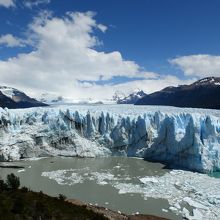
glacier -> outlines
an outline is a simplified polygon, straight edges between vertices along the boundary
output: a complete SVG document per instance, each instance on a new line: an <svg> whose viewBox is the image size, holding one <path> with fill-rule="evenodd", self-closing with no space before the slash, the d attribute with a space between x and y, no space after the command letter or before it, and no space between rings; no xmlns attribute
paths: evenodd
<svg viewBox="0 0 220 220"><path fill-rule="evenodd" d="M55 156L69 156L90 157L114 155L122 156L139 157L151 161L163 162L175 168L184 168L189 170L207 173L220 170L220 110L209 110L155 106L112 105L64 105L53 107L40 107L36 108L11 110L7 109L0 109L0 160L4 161L19 160L23 158Z"/></svg>

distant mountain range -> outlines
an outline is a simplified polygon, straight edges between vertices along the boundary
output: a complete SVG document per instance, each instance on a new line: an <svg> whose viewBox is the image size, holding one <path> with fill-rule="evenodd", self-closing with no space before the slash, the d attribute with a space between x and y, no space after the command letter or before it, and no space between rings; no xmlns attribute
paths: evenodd
<svg viewBox="0 0 220 220"><path fill-rule="evenodd" d="M168 87L154 93L146 95L135 103L137 105L161 105L181 107L202 108L216 109L220 109L220 77L208 77L197 81L189 85L183 85L176 87Z"/></svg>
<svg viewBox="0 0 220 220"><path fill-rule="evenodd" d="M137 90L126 96L122 91L116 91L112 99L101 100L87 99L75 100L66 98L52 94L48 93L43 93L39 98L35 99L28 96L23 92L11 87L4 86L0 86L0 107L5 108L26 108L33 107L46 106L56 104L75 104L73 103L82 104L115 104L113 103L122 104L149 105L161 105L181 107L204 108L216 109L220 109L220 77L208 77L197 81L189 85L181 85L177 87L167 87L159 91L149 94L147 94L141 90Z"/></svg>
<svg viewBox="0 0 220 220"><path fill-rule="evenodd" d="M72 98L64 97L60 95L49 93L42 93L42 94L35 98L39 101L45 103L49 105L53 105L78 104L115 104L116 102L112 99L104 99L102 100L98 99L86 98L80 99L76 99Z"/></svg>
<svg viewBox="0 0 220 220"><path fill-rule="evenodd" d="M10 108L27 108L32 107L47 106L47 105L43 103L38 101L35 99L31 98L25 94L25 93L14 88L4 86L0 86L0 107L5 108L5 107Z"/></svg>
<svg viewBox="0 0 220 220"><path fill-rule="evenodd" d="M36 98L39 101L45 103L49 105L54 104L59 104L68 103L68 100L67 100L63 97L60 95L53 94L46 92L41 94L40 95L40 96Z"/></svg>
<svg viewBox="0 0 220 220"><path fill-rule="evenodd" d="M124 93L121 91L115 91L115 92L112 98L112 101L116 103L120 102L120 100L122 100L126 97L125 93Z"/></svg>

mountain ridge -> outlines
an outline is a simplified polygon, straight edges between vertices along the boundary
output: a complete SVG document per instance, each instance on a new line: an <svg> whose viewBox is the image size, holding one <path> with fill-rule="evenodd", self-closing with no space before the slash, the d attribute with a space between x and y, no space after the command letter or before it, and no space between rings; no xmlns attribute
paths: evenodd
<svg viewBox="0 0 220 220"><path fill-rule="evenodd" d="M161 90L147 95L137 101L134 105L163 105L179 107L203 108L216 109L220 109L220 77L206 77L195 82L189 85L181 85L177 87L167 87Z"/></svg>
<svg viewBox="0 0 220 220"><path fill-rule="evenodd" d="M142 98L146 95L148 95L142 90L139 90L135 91L127 96L124 97L117 100L117 104L135 104L138 100Z"/></svg>
<svg viewBox="0 0 220 220"><path fill-rule="evenodd" d="M4 86L0 86L0 107L5 108L14 108L14 109L18 108L22 108L39 107L48 106L47 104L40 102L35 99L28 96L23 92L17 89L10 87Z"/></svg>

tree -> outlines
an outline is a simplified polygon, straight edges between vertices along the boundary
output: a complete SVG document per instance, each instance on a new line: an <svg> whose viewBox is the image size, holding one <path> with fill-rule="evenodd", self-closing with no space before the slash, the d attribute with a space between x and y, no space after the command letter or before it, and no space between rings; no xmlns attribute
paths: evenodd
<svg viewBox="0 0 220 220"><path fill-rule="evenodd" d="M59 198L61 201L65 201L67 197L65 195L61 194L59 194Z"/></svg>
<svg viewBox="0 0 220 220"><path fill-rule="evenodd" d="M8 190L7 189L7 184L3 181L5 180L0 179L0 191Z"/></svg>
<svg viewBox="0 0 220 220"><path fill-rule="evenodd" d="M7 183L9 189L11 189L15 190L19 188L20 184L20 182L19 177L15 176L12 172L11 174L7 175L7 179L6 183Z"/></svg>
<svg viewBox="0 0 220 220"><path fill-rule="evenodd" d="M21 189L21 191L24 193L26 193L30 190L26 187L24 185Z"/></svg>

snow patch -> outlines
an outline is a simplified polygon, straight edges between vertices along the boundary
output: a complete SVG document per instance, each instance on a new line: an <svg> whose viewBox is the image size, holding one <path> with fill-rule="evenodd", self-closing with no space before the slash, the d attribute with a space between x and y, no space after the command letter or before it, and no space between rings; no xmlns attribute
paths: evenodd
<svg viewBox="0 0 220 220"><path fill-rule="evenodd" d="M0 86L0 91L6 96L11 99L13 98L15 89L13 88L2 86L1 88Z"/></svg>

